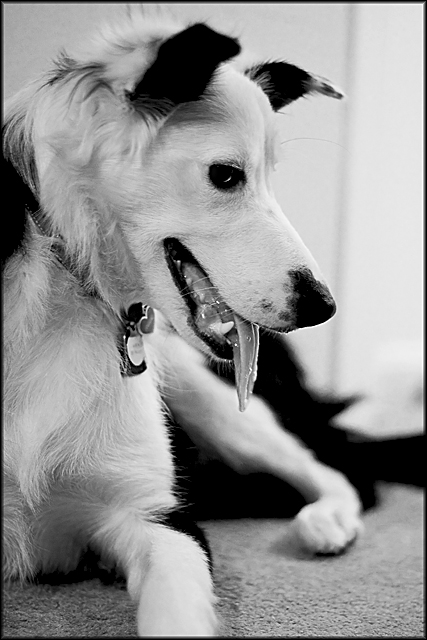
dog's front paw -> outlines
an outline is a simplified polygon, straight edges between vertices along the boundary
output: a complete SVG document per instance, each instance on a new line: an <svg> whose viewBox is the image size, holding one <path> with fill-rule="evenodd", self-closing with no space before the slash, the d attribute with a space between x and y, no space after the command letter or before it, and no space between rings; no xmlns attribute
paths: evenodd
<svg viewBox="0 0 427 640"><path fill-rule="evenodd" d="M337 554L344 550L363 530L363 525L360 519L358 506L350 505L341 500L328 498L319 500L302 508L296 517L293 524L300 542L308 550L313 553L324 554Z"/></svg>

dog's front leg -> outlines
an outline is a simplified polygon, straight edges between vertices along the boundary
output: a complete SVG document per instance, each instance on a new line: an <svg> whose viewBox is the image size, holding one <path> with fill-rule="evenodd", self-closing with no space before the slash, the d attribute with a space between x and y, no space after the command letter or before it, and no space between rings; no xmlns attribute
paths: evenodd
<svg viewBox="0 0 427 640"><path fill-rule="evenodd" d="M174 359L169 369L175 371L176 375L166 396L167 402L179 424L183 426L195 444L219 457L237 471L243 473L258 471L271 473L287 482L299 490L309 503L300 512L294 522L303 544L313 552L326 553L337 553L346 547L355 537L362 528L360 517L361 504L356 491L342 473L323 464L299 441L279 424L275 416L263 400L257 397L252 397L244 414L238 411L237 398L234 388L221 380L206 368L201 357L175 335L170 337L168 353Z"/></svg>
<svg viewBox="0 0 427 640"><path fill-rule="evenodd" d="M138 632L143 636L211 636L215 634L216 624L213 589L206 556L196 541L189 536L160 525L154 525L152 529L152 539L148 570L140 591L138 615ZM138 594L138 574L131 569L129 576L131 588L136 588Z"/></svg>
<svg viewBox="0 0 427 640"><path fill-rule="evenodd" d="M215 599L207 556L197 542L190 536L158 523L145 521L133 510L124 510L110 513L106 521L98 530L94 537L96 544L101 547L103 553L116 561L123 569L126 576L129 594L137 604L137 625L138 635L143 637L162 636L176 637L207 636L215 636L216 624L214 605Z"/></svg>

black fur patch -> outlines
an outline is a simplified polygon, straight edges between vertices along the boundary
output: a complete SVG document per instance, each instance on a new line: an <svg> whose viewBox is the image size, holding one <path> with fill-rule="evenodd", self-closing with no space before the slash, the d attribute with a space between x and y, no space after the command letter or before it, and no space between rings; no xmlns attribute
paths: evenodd
<svg viewBox="0 0 427 640"><path fill-rule="evenodd" d="M198 100L205 90L219 64L237 55L240 51L240 46L237 40L218 33L202 23L193 25L164 42L160 47L155 61L135 88L134 92L128 96L136 108L148 108L153 101L161 101L174 106L187 102Z"/></svg>
<svg viewBox="0 0 427 640"><path fill-rule="evenodd" d="M209 544L203 530L201 529L190 515L182 511L174 511L163 519L163 523L178 531L186 534L192 537L201 547L204 551L207 557L210 571L212 572L213 567L212 562L212 556Z"/></svg>
<svg viewBox="0 0 427 640"><path fill-rule="evenodd" d="M296 66L282 61L278 61L253 66L244 73L258 84L259 84L269 99L272 108L276 111L306 94L309 90L309 82L311 77L308 73Z"/></svg>
<svg viewBox="0 0 427 640"><path fill-rule="evenodd" d="M118 588L122 589L126 589L126 580L122 572L115 566L108 567L102 562L98 553L88 548L83 550L76 568L66 573L59 571L54 571L47 573L38 572L33 579L34 584L46 584L58 586L59 585L76 583L88 580L99 579L102 584L109 585L113 585Z"/></svg>
<svg viewBox="0 0 427 640"><path fill-rule="evenodd" d="M35 213L39 207L38 201L34 195L38 188L38 179L36 165L33 151L24 134L23 117L6 120L2 128L2 138L3 150L2 154L3 198L5 212L4 217L7 222L6 231L2 234L1 251L1 262L3 267L8 259L19 249L23 246L27 222L26 208Z"/></svg>
<svg viewBox="0 0 427 640"><path fill-rule="evenodd" d="M2 235L1 248L1 262L3 267L7 261L16 251L22 247L27 223L26 208L35 211L38 209L38 204L31 190L28 186L22 179L11 162L2 157L3 172L2 170L4 189L4 207L7 224Z"/></svg>

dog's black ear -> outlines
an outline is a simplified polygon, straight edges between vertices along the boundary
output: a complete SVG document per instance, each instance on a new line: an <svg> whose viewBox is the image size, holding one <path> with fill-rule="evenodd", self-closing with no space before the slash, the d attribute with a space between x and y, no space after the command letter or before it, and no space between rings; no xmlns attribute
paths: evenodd
<svg viewBox="0 0 427 640"><path fill-rule="evenodd" d="M156 101L161 105L175 106L183 103L197 100L204 92L219 64L237 55L240 51L240 46L237 40L219 33L211 29L202 22L191 26L167 40L159 47L157 58L128 97L135 107L143 109L152 106L156 107Z"/></svg>
<svg viewBox="0 0 427 640"><path fill-rule="evenodd" d="M276 61L254 66L246 70L245 74L257 83L263 90L269 98L272 108L277 111L295 100L309 93L318 93L335 98L340 99L344 96L342 92L330 83L327 79L310 74L296 66L282 61Z"/></svg>

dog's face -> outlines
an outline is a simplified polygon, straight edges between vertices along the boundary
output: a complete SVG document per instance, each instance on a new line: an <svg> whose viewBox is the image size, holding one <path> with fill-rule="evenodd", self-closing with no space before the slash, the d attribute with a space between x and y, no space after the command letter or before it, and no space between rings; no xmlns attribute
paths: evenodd
<svg viewBox="0 0 427 640"><path fill-rule="evenodd" d="M267 96L256 83L229 66L220 71L204 99L178 107L159 131L144 159L144 170L141 180L144 206L152 215L140 217L140 226L130 238L133 249L144 261L144 279L153 305L164 312L178 331L189 341L220 356L229 357L229 342L224 334L235 313L249 322L281 332L319 323L331 318L335 308L332 298L323 282L316 264L275 200L271 185L271 176L277 161L278 142L275 115Z"/></svg>

